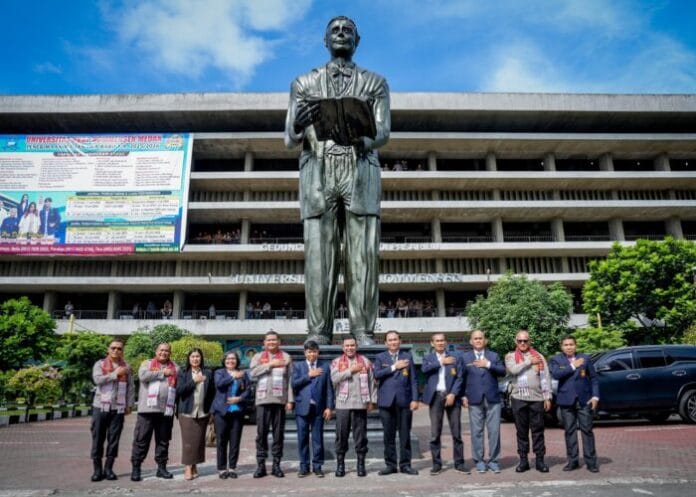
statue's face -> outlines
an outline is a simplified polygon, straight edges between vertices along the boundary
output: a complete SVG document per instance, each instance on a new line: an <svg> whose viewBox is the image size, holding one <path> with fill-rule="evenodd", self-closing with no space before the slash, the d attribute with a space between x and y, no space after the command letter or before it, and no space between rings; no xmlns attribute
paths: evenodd
<svg viewBox="0 0 696 497"><path fill-rule="evenodd" d="M327 28L325 39L326 46L333 56L352 55L355 51L357 47L359 39L354 25L350 20L344 19L337 19L330 24Z"/></svg>

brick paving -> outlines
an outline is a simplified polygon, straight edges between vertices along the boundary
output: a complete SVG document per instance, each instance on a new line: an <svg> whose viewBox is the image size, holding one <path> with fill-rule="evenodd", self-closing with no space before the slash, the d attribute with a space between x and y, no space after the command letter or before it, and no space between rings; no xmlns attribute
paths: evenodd
<svg viewBox="0 0 696 497"><path fill-rule="evenodd" d="M179 423L175 422L174 437L170 446L170 468L175 474L174 480L166 481L154 477L153 446L143 466L145 481L138 483L129 481L130 464L129 459L135 416L128 416L121 441L120 456L115 466L119 481L93 483L88 480L91 475L89 417L75 418L0 427L0 488L4 494L27 491L53 491L100 493L110 493L116 490L130 492L148 492L257 493L264 495L287 492L309 495L345 494L424 495L478 486L571 480L590 483L623 478L648 478L664 480L694 480L696 468L696 425L683 424L676 415L663 425L655 425L641 421L608 421L598 423L595 429L601 473L592 475L584 467L572 473L565 473L560 470L565 463L565 450L562 429L549 427L546 432L547 462L551 468L550 474L541 474L533 470L523 474L514 473L516 461L514 424L502 423L502 474L464 475L451 469L451 444L445 427L443 437L446 471L435 477L428 474L431 464L428 448L429 428L427 409L420 409L414 417L414 433L419 437L423 458L414 460L413 466L422 473L417 476L393 475L381 478L376 472L383 467L382 454L368 453L368 477L359 479L354 473L355 461L347 461L348 475L342 479L333 477L334 461L328 461L325 466L327 477L321 480L313 476L297 479L297 462L288 461L283 463L287 478L279 479L270 476L258 480L251 478L255 466L254 449L255 425L245 426L239 468L240 478L236 480L221 480L217 478L214 448L207 448L207 462L200 466L201 478L190 482L183 480L183 469L180 463ZM470 445L468 423L465 418L464 426L465 454L470 467Z"/></svg>

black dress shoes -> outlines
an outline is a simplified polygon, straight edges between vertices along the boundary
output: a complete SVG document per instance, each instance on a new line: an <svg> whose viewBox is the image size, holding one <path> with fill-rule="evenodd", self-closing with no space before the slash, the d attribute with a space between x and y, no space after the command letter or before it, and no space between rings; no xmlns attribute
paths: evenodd
<svg viewBox="0 0 696 497"><path fill-rule="evenodd" d="M315 468L313 471L314 475L320 478L323 478L325 475L322 469L320 468Z"/></svg>
<svg viewBox="0 0 696 497"><path fill-rule="evenodd" d="M433 466L430 471L430 475L434 475L432 476L438 475L440 474L442 470L441 465L433 465Z"/></svg>
<svg viewBox="0 0 696 497"><path fill-rule="evenodd" d="M401 473L411 475L418 475L418 471L414 469L410 466L406 466L400 469L400 471Z"/></svg>
<svg viewBox="0 0 696 497"><path fill-rule="evenodd" d="M579 468L579 463L577 462L568 462L562 469L562 471L567 472L575 470Z"/></svg>
<svg viewBox="0 0 696 497"><path fill-rule="evenodd" d="M516 472L519 473L525 472L530 470L530 466L528 460L526 459L521 459L515 469Z"/></svg>
<svg viewBox="0 0 696 497"><path fill-rule="evenodd" d="M378 472L378 475L383 476L384 476L397 473L398 472L396 468L392 467L386 467Z"/></svg>
<svg viewBox="0 0 696 497"><path fill-rule="evenodd" d="M549 468L543 460L544 459L537 459L535 464L536 470L542 473L547 473L549 472Z"/></svg>
<svg viewBox="0 0 696 497"><path fill-rule="evenodd" d="M464 464L460 464L455 466L455 470L464 474L470 474L470 470L468 470Z"/></svg>
<svg viewBox="0 0 696 497"><path fill-rule="evenodd" d="M299 470L297 475L299 478L303 478L309 476L310 474L310 473L309 469L304 468Z"/></svg>
<svg viewBox="0 0 696 497"><path fill-rule="evenodd" d="M599 468L596 466L587 466L588 471L589 471L593 473L597 473L599 472Z"/></svg>

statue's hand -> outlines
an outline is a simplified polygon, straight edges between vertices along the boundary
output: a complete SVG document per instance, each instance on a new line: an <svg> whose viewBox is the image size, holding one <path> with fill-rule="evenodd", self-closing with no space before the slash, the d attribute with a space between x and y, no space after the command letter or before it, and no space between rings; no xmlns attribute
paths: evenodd
<svg viewBox="0 0 696 497"><path fill-rule="evenodd" d="M304 101L298 105L297 111L294 123L294 128L297 133L301 132L302 130L315 122L319 119L319 112L320 102L315 100L316 101Z"/></svg>

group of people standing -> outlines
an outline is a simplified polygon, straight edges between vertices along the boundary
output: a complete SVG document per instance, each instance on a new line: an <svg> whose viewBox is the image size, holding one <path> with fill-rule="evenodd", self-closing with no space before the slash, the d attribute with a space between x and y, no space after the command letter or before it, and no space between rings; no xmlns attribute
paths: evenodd
<svg viewBox="0 0 696 497"><path fill-rule="evenodd" d="M413 355L401 349L401 336L394 330L385 333L385 351L375 355L374 362L358 352L358 340L349 334L342 341L343 354L331 361L319 360L319 343L309 339L304 346L304 361L293 362L289 354L281 349L280 335L272 331L265 334L263 351L253 355L248 372L239 370L240 360L236 352L225 353L222 366L213 373L205 367L201 349L192 349L183 368L179 368L170 360L171 346L166 343L158 344L154 358L143 361L137 372L140 382L138 409L131 456L133 481L141 481L141 468L154 433L157 477L168 479L173 477L166 467L175 411L180 422L185 480L198 478L197 465L205 461L205 436L209 418L213 416L216 433L218 474L221 479L236 478L243 419L242 404L252 395L251 382L255 383L256 427L256 467L253 478L266 477L270 435L271 475L284 478L282 463L286 413L295 410L300 464L297 477L324 476L324 423L336 415L336 477L346 476L345 459L352 431L357 463L357 476L366 477L365 457L368 451L367 413L377 408L383 429L385 467L378 474L419 474L411 464L411 432L413 412L423 403L429 408L431 434L432 476L442 473L441 435L446 414L452 438L454 470L467 474L461 430L461 407L469 409L472 460L477 473L499 473L501 398L497 380L507 374L512 380L511 402L515 420L519 460L516 472L529 471L530 431L536 469L546 474L544 431L544 412L551 409L551 377L559 380L557 399L566 433L567 461L564 472L579 468L577 428L582 432L584 462L590 472L598 472L591 417L599 399L597 376L587 355L577 353L574 337L567 336L561 342L562 353L548 361L532 347L528 331L520 329L515 338L516 348L502 359L488 348L484 332L475 329L470 338L471 350L459 355L449 350L445 333L435 333L431 338L432 352L423 358L422 370L427 382L420 398ZM123 340L112 340L107 357L94 364L93 376L96 387L93 407L92 430L93 481L117 479L113 469L124 418L134 406L133 374L123 359ZM484 435L487 431L488 455L484 456ZM106 440L106 460L102 466Z"/></svg>

